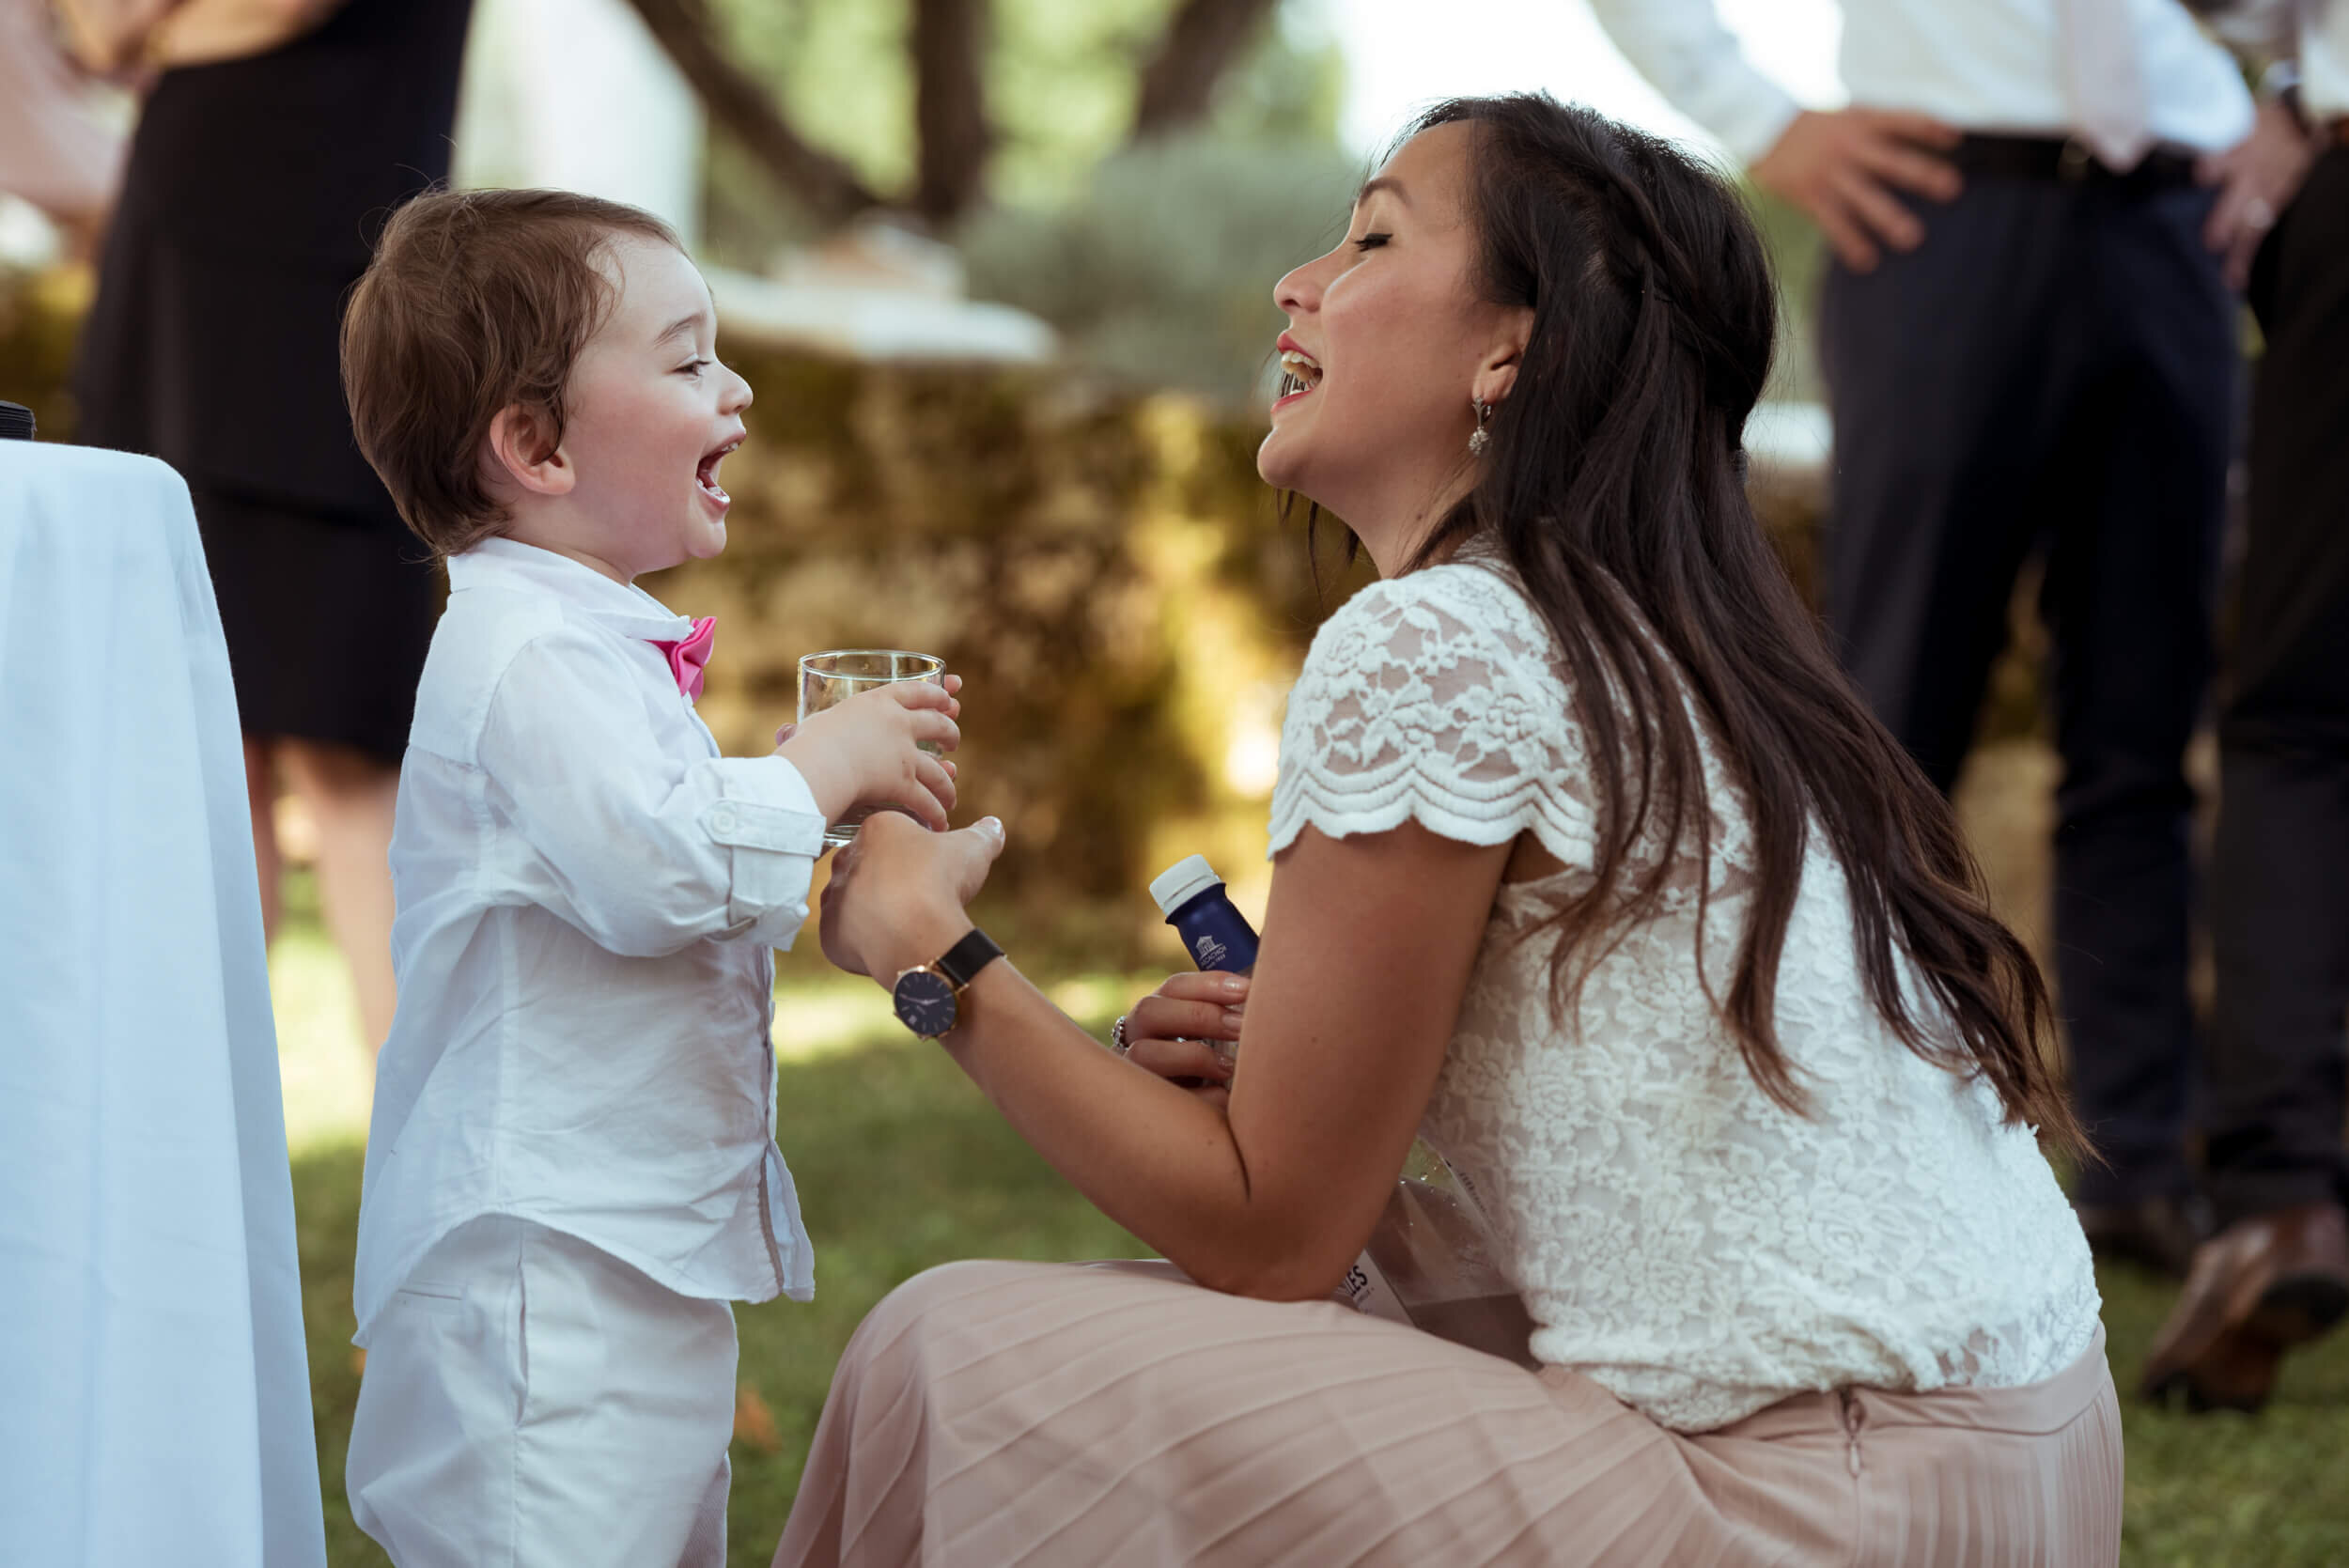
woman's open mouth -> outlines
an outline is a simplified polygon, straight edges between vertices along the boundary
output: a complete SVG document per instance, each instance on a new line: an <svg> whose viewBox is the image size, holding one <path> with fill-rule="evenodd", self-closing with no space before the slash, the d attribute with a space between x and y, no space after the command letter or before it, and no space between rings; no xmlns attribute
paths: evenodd
<svg viewBox="0 0 2349 1568"><path fill-rule="evenodd" d="M1281 354L1282 379L1273 407L1278 408L1315 390L1322 380L1323 371L1317 361L1297 348L1284 348Z"/></svg>
<svg viewBox="0 0 2349 1568"><path fill-rule="evenodd" d="M719 466L726 457L739 447L742 439L739 437L703 456L697 467L696 477L698 486L704 494L722 506L730 504L730 495L718 482L717 474Z"/></svg>

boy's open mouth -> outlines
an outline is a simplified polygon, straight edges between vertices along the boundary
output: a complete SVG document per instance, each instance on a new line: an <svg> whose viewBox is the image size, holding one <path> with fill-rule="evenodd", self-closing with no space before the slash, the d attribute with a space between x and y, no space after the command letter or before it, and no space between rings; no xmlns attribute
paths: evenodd
<svg viewBox="0 0 2349 1568"><path fill-rule="evenodd" d="M741 444L741 438L737 438L707 453L699 461L696 476L698 485L705 493L720 503L730 503L730 494L718 483L717 471L723 460Z"/></svg>
<svg viewBox="0 0 2349 1568"><path fill-rule="evenodd" d="M1319 384L1323 375L1322 366L1309 355L1297 349L1283 349L1280 358L1283 372L1276 401L1311 392Z"/></svg>

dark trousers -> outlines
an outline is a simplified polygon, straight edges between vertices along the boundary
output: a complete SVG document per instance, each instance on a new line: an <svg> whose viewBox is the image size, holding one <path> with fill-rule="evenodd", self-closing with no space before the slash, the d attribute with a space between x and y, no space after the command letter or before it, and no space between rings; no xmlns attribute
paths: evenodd
<svg viewBox="0 0 2349 1568"><path fill-rule="evenodd" d="M2326 153L2260 257L2252 296L2267 339L2252 406L2248 529L2238 613L2221 722L2222 804L2212 871L2212 920L2217 986L2209 1075L2209 1161L2213 1198L2220 1222L2349 1192L2343 1158L2344 1031L2349 1025L2349 147Z"/></svg>
<svg viewBox="0 0 2349 1568"><path fill-rule="evenodd" d="M2231 299L2199 233L2211 201L2204 190L1976 177L1951 205L1918 204L1927 240L1865 275L1835 269L1826 284L1821 328L1837 441L1828 552L1828 610L1850 669L1882 719L1946 791L1970 748L1988 670L2005 642L2017 571L2034 551L2046 562L2041 611L2055 644L2049 688L2062 768L2054 858L2055 967L2079 1112L2110 1168L2083 1171L2080 1198L2100 1203L2187 1192L2186 1103L2197 1058L2187 992L2190 791L2182 761L2208 681L2212 599L2239 358Z"/></svg>

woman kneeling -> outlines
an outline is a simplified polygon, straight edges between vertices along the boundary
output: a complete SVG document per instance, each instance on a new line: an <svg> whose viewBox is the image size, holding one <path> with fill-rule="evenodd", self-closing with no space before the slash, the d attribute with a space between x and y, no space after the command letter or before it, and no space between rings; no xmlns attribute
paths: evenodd
<svg viewBox="0 0 2349 1568"><path fill-rule="evenodd" d="M2087 1247L2035 1141L2080 1141L2042 1052L2048 1001L2029 955L1990 913L1948 809L1842 676L1745 501L1740 434L1770 367L1775 294L1752 225L1722 183L1659 142L1539 96L1450 102L1429 113L1361 194L1346 241L1280 282L1291 380L1258 459L1264 477L1341 516L1383 575L1326 623L1290 699L1270 831L1275 872L1254 978L1182 977L1135 1009L1129 1060L1103 1051L1003 961L985 965L957 998L942 1044L1043 1157L1168 1265L952 1265L902 1286L859 1329L836 1377L778 1563L2110 1563L2117 1558L2123 1456ZM1422 1130L1475 1184L1532 1321L1528 1370L1328 1300L1381 1214L1408 1144ZM869 824L825 901L827 952L887 983L956 946L1001 830L934 835L887 817ZM1203 1042L1239 1038L1231 1069Z"/></svg>

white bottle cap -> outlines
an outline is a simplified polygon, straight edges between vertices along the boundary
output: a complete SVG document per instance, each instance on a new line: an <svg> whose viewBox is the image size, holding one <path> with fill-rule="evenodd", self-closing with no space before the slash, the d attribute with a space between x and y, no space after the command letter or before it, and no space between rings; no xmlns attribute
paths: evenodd
<svg viewBox="0 0 2349 1568"><path fill-rule="evenodd" d="M1207 889L1221 884L1221 880L1203 856L1191 854L1150 881L1149 891L1164 915L1170 917L1187 902Z"/></svg>

